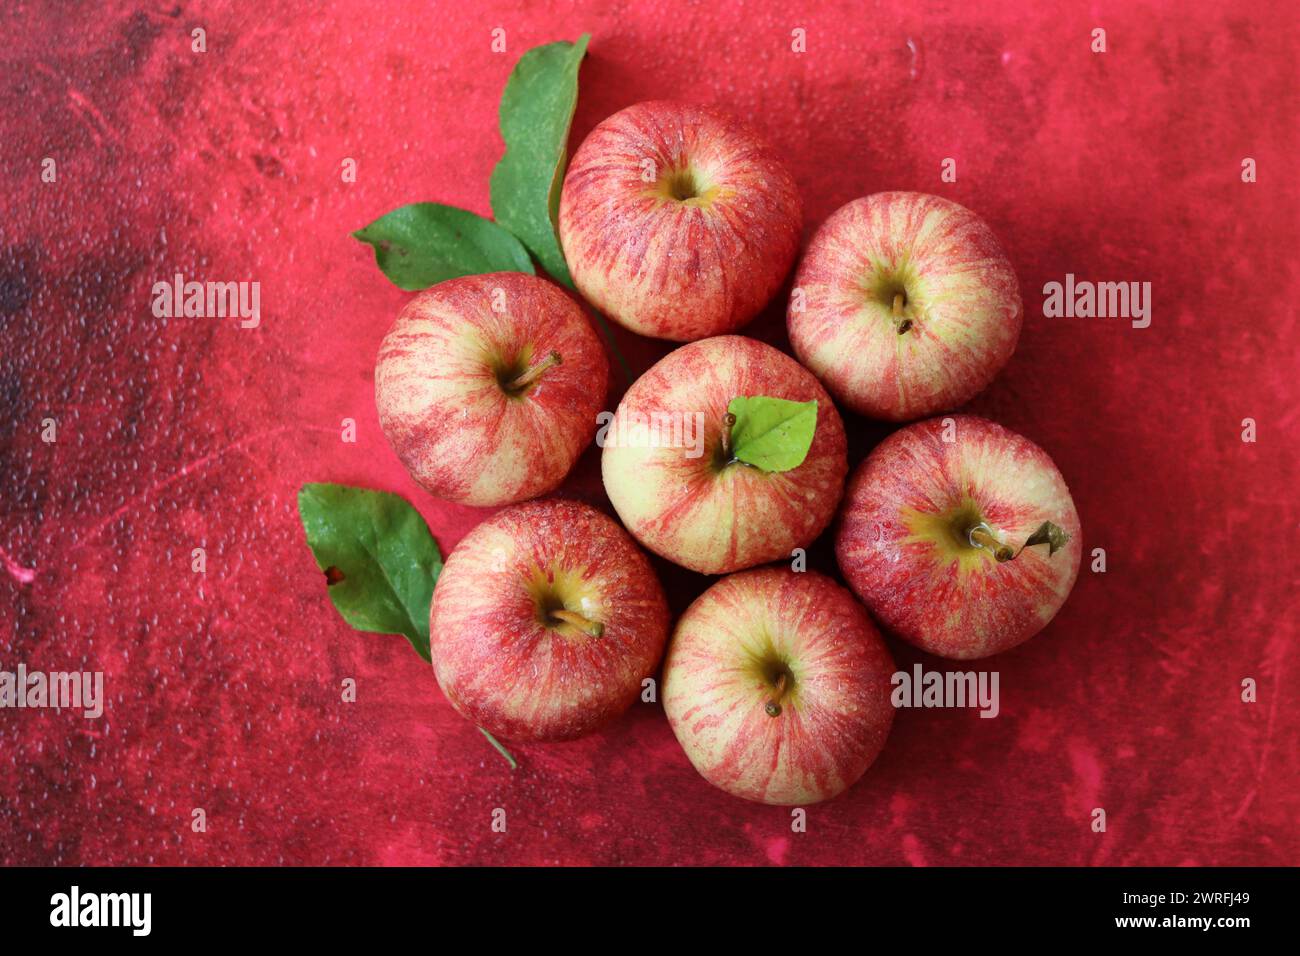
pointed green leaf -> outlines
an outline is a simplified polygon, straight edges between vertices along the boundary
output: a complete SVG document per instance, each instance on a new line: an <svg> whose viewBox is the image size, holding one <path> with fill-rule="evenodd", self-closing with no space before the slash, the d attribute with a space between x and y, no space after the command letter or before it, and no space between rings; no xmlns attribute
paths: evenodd
<svg viewBox="0 0 1300 956"><path fill-rule="evenodd" d="M499 225L471 212L447 205L426 202L401 206L351 235L373 247L379 268L399 288L414 292L459 276L508 271L534 273L534 268L526 250L516 237Z"/></svg>
<svg viewBox="0 0 1300 956"><path fill-rule="evenodd" d="M563 256L556 230L560 191L567 163L567 143L577 98L578 72L591 35L583 34L576 43L558 42L532 48L519 59L507 83L499 108L500 129L507 149L491 175L491 203L495 220L518 236L552 277L570 287L574 286Z"/></svg>
<svg viewBox="0 0 1300 956"><path fill-rule="evenodd" d="M323 573L333 605L351 626L362 631L404 635L423 659L430 662L429 617L433 588L443 566L440 551L424 520L410 504L395 494L334 484L309 483L302 486L298 498L299 512L309 545Z"/></svg>
<svg viewBox="0 0 1300 956"><path fill-rule="evenodd" d="M736 417L731 433L732 454L734 458L769 472L790 471L804 462L812 443L817 421L818 401L798 402L764 396L739 396L729 403L728 412Z"/></svg>

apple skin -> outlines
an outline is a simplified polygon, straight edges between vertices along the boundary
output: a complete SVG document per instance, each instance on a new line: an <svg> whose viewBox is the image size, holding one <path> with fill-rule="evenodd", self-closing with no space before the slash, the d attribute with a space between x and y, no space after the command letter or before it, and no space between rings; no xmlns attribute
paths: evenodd
<svg viewBox="0 0 1300 956"><path fill-rule="evenodd" d="M959 406L983 390L1012 356L1022 327L1023 310L1017 277L992 231L978 216L961 205L936 196L912 192L884 192L854 200L833 213L816 232L799 266L787 318L789 337L796 355L847 409L872 418L903 422ZM894 295L901 292L905 298L901 317L912 323L901 335L893 310Z"/></svg>
<svg viewBox="0 0 1300 956"><path fill-rule="evenodd" d="M605 490L626 527L645 547L678 564L704 574L721 574L789 557L793 548L808 546L829 524L840 499L847 470L844 426L828 394L811 374L791 358L769 345L741 336L720 336L678 347L639 378L624 395L608 433L616 439L625 426L622 420L655 414L703 416L703 455L693 458L681 447L623 447L606 440L601 457ZM818 416L813 442L803 463L788 472L768 473L740 463L717 467L727 406L734 397L762 395L796 401L818 400Z"/></svg>
<svg viewBox="0 0 1300 956"><path fill-rule="evenodd" d="M417 483L433 495L462 504L490 507L547 494L561 483L594 435L597 414L604 403L610 369L602 347L579 305L552 283L524 273L498 273L450 279L416 295L406 304L380 346L375 373L376 401L381 428L397 455ZM502 383L538 363L554 351L561 359L519 394L511 394Z"/></svg>
<svg viewBox="0 0 1300 956"><path fill-rule="evenodd" d="M736 330L751 320L778 291L795 258L801 238L802 206L793 177L780 157L754 130L712 107L653 100L630 106L601 122L582 143L569 166L559 202L559 234L570 272L581 295L619 324L642 335L677 341L690 341Z"/></svg>
<svg viewBox="0 0 1300 956"><path fill-rule="evenodd" d="M821 574L768 567L727 576L713 585L686 610L674 632L664 666L663 699L669 722L692 764L708 781L733 795L769 804L804 805L835 797L859 779L883 749L895 713L891 702L893 658L869 616L848 591ZM781 670L788 675L775 717L766 708L777 694Z"/></svg>
<svg viewBox="0 0 1300 956"><path fill-rule="evenodd" d="M502 738L539 741L569 740L592 732L619 716L640 696L643 679L654 676L664 649L671 620L662 588L647 558L614 520L585 504L559 498L513 505L476 526L452 552L437 582L430 612L431 656L439 685L457 711L477 725ZM548 611L562 608L603 624L603 633L596 638L571 624L550 618Z"/></svg>
<svg viewBox="0 0 1300 956"><path fill-rule="evenodd" d="M947 659L978 659L1021 645L1045 626L1063 605L1075 582L1081 558L1080 522L1066 483L1048 454L1024 437L984 418L952 415L957 440L945 443L943 419L931 419L900 429L878 445L850 479L836 542L837 559L846 580L882 625L922 649ZM1003 543L1018 549L1044 521L1052 521L1070 536L1064 547L1051 556L1045 544L1023 549L1014 559L1000 563L989 549L972 545L964 531L983 520Z"/></svg>

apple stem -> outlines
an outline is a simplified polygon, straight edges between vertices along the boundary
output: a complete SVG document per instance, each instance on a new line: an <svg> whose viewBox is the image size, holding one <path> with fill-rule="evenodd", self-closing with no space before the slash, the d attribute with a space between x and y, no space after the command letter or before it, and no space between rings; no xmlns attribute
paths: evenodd
<svg viewBox="0 0 1300 956"><path fill-rule="evenodd" d="M767 702L765 706L765 712L772 717L778 717L782 712L780 701L783 696L787 679L787 675L783 672L778 677L775 686L775 694L772 699Z"/></svg>
<svg viewBox="0 0 1300 956"><path fill-rule="evenodd" d="M731 449L731 431L737 420L735 415L729 412L724 415L723 420L724 426L721 436L721 449L724 462L730 462L732 458Z"/></svg>
<svg viewBox="0 0 1300 956"><path fill-rule="evenodd" d="M1014 559L1027 548L1041 544L1047 544L1049 558L1069 541L1071 536L1058 526L1049 521L1044 521L1017 551L999 541L993 534L991 528L983 521L967 530L967 536L972 546L984 548L993 552L998 562L1004 562Z"/></svg>
<svg viewBox="0 0 1300 956"><path fill-rule="evenodd" d="M898 334L903 334L910 330L912 326L912 319L904 317L903 311L905 299L903 292L898 292L893 296L892 310Z"/></svg>
<svg viewBox="0 0 1300 956"><path fill-rule="evenodd" d="M992 552L998 562L1005 562L1013 559L1016 555L1012 548L999 541L986 523L982 522L968 529L967 534L968 539L973 546L983 548Z"/></svg>
<svg viewBox="0 0 1300 956"><path fill-rule="evenodd" d="M533 384L547 371L551 368L562 363L561 354L553 350L549 354L505 385L506 390L512 392L521 392Z"/></svg>
<svg viewBox="0 0 1300 956"><path fill-rule="evenodd" d="M551 617L571 625L593 637L601 637L605 631L603 623L591 620L576 612L561 609L549 612Z"/></svg>

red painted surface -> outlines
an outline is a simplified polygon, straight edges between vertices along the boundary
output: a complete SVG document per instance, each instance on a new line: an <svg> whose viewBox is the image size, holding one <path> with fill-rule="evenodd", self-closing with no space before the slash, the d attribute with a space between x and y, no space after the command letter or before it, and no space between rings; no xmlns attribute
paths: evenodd
<svg viewBox="0 0 1300 956"><path fill-rule="evenodd" d="M85 19L49 3L7 9L0 31L0 130L5 172L0 251L0 668L103 669L109 701L104 721L49 711L0 711L0 863L1286 863L1299 863L1296 682L1297 264L1295 5L1177 6L963 3L916 12L843 3L809 8L598 4L582 12L512 4L311 4L273 1L252 6L103 4ZM307 479L367 484L408 495L449 550L484 513L437 503L412 484L380 436L373 400L373 355L407 295L388 285L349 232L403 202L433 198L487 213L498 97L515 59L528 46L592 31L574 137L623 106L657 96L719 102L764 130L790 162L805 202L805 236L846 200L880 189L923 189L956 199L989 220L1005 247L1026 293L1026 327L1010 366L968 407L1039 442L1068 478L1089 549L1106 548L1108 572L1082 570L1072 597L1046 632L1000 658L1002 713L902 710L879 761L846 795L810 810L807 833L791 834L789 809L748 804L713 789L690 768L658 706L640 705L609 730L574 744L518 746L515 774L451 708L403 638L353 634L333 611L296 519L295 490ZM1042 318L1040 289L1069 272L1093 281L1151 281L1154 311L1147 330L1119 320ZM195 280L261 281L263 323L153 317L149 289L178 271ZM587 451L565 492L604 506L596 453ZM706 580L657 562L678 613ZM850 417L850 463L856 463L888 430ZM749 330L784 348L781 296ZM642 370L668 346L620 334L620 344ZM899 666L940 663L890 638ZM490 53L490 30L505 27L509 54ZM1089 52L1092 28L1107 29L1109 53ZM1258 681L1259 703L1239 701L1244 677ZM808 53L790 52L792 28L807 29ZM190 52L193 27L207 29L208 53ZM41 158L57 160L58 182L41 183ZM357 443L339 441L341 419L357 420ZM1242 158L1258 161L1259 182L1241 182ZM209 552L205 576L189 570L196 546ZM1108 811L1106 834L1089 829L1093 807ZM357 183L340 181L343 158L358 160ZM944 157L957 160L957 183L939 181ZM1240 441L1245 417L1258 421L1258 443ZM490 830L495 807L508 810L507 833ZM345 677L357 679L357 703L340 701ZM40 441L44 418L57 419L57 442ZM833 567L826 534L812 565ZM207 811L207 833L190 830L195 807Z"/></svg>

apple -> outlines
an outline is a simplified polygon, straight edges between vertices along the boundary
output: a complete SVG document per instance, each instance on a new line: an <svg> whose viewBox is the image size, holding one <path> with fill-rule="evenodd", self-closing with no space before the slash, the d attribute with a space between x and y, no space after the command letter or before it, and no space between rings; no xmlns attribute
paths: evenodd
<svg viewBox="0 0 1300 956"><path fill-rule="evenodd" d="M816 232L798 269L786 322L794 352L843 405L861 415L903 422L961 405L984 389L1013 354L1021 330L1023 309L1016 275L990 228L975 213L947 199L915 192L885 192L854 200L833 213Z"/></svg>
<svg viewBox="0 0 1300 956"><path fill-rule="evenodd" d="M652 367L630 387L619 406L603 440L602 473L606 492L626 527L644 546L679 565L706 574L721 574L791 556L792 549L809 545L831 521L847 474L846 443L842 422L829 397L815 377L791 358L769 345L742 336L720 336L681 346ZM729 453L728 407L734 397L765 396L797 402L818 401L814 439L803 462L789 471L768 472L736 460ZM636 422L652 425L637 431Z"/></svg>
<svg viewBox="0 0 1300 956"><path fill-rule="evenodd" d="M751 320L780 288L797 254L802 228L801 203L793 177L780 157L755 131L715 108L656 100L627 107L599 124L580 146L568 168L559 203L559 235L575 286L589 302L623 326L642 335L677 341L689 341L736 330Z"/></svg>
<svg viewBox="0 0 1300 956"><path fill-rule="evenodd" d="M663 668L663 702L671 727L694 767L710 782L733 795L770 804L810 804L835 796L858 780L883 749L894 715L891 697L894 662L875 626L851 594L823 574L763 567L729 576L715 583L685 611L674 632Z"/></svg>
<svg viewBox="0 0 1300 956"><path fill-rule="evenodd" d="M847 581L880 623L901 637L938 656L956 659L982 658L1019 645L1041 630L1059 610L1075 583L1081 555L1079 518L1066 483L1048 454L1026 438L982 417L961 415L920 422L898 430L875 448L850 479L836 542L837 561Z"/></svg>
<svg viewBox="0 0 1300 956"><path fill-rule="evenodd" d="M558 487L591 439L607 389L608 361L580 306L554 285L532 275L511 272L461 277L440 283L411 298L381 343L375 373L376 402L382 432L415 481L435 496L459 503L480 506L502 505L542 495Z"/></svg>
<svg viewBox="0 0 1300 956"><path fill-rule="evenodd" d="M641 692L643 680L655 674L667 639L670 617L662 588L645 555L615 521L588 505L568 500L548 499L509 506L475 527L454 549L437 580L430 613L430 649L437 681L456 711L497 737L538 741L568 740L592 732L622 714Z"/></svg>

